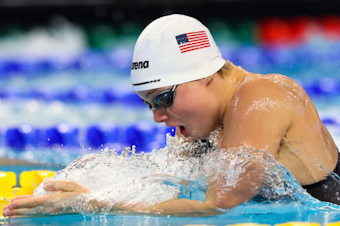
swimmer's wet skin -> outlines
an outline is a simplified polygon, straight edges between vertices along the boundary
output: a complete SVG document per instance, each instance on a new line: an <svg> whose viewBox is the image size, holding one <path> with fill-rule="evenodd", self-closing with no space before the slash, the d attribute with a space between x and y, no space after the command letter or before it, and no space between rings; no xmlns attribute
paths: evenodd
<svg viewBox="0 0 340 226"><path fill-rule="evenodd" d="M222 153L233 156L233 150L243 146L247 150L252 148L266 151L290 171L299 183L305 187L327 179L329 175L324 169L328 169L330 173L337 167L338 151L332 138L320 119L312 102L301 86L288 77L277 74L260 75L249 72L222 58L220 52L207 28L194 18L181 15L172 15L158 18L145 28L138 39L135 47L131 75L132 82L138 94L153 111L155 123L165 122L167 126L177 126L181 136L193 140L208 139L211 132L222 127L218 144L221 148L213 154ZM248 201L259 193L266 171L265 161L252 161L262 157L261 153L242 166L242 173L238 174L237 183L229 187L227 182L230 175L219 173L210 178L204 201L185 199L173 199L149 206L145 203L130 205L126 203L117 203L110 208L114 210L164 214L205 216L219 214L219 209L229 209ZM63 209L61 203L85 193L90 193L89 189L73 181L64 181L52 180L44 185L45 190L62 192L32 197L18 197L4 209L4 215L8 216L49 212L60 213L71 211ZM90 209L107 208L104 201L93 200L88 204ZM338 186L321 191L337 195ZM323 201L340 204L339 199L327 199Z"/></svg>

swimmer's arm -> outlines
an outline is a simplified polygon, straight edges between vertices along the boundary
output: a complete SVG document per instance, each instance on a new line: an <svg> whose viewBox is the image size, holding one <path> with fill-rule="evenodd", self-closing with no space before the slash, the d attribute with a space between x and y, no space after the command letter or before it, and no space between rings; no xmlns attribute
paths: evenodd
<svg viewBox="0 0 340 226"><path fill-rule="evenodd" d="M75 210L70 206L65 205L67 201L81 194L90 193L88 189L77 183L72 181L57 181L49 179L49 181L44 183L44 189L48 191L52 191L53 193L47 195L33 196L20 196L13 199L10 204L4 207L3 214L4 216L17 217L21 217L25 215L60 214L75 213ZM83 207L85 211L99 211L103 208L111 207L111 214L119 212L140 213L145 213L171 215L186 215L184 216L203 215L208 216L220 213L215 207L216 207L211 198L211 190L207 192L207 199L203 202L195 200L183 199L175 199L160 203L152 206L148 206L142 203L134 205L118 204L114 204L112 208L112 202L100 201L97 199L89 199L87 203Z"/></svg>
<svg viewBox="0 0 340 226"><path fill-rule="evenodd" d="M128 212L154 214L184 216L210 216L220 214L222 213L218 208L213 200L214 196L212 189L208 189L207 194L206 192L207 197L205 201L194 200L186 199L174 199L160 203L150 206L146 206L142 203L137 204L133 206L129 205L125 205L123 204L112 207L111 212L113 214L117 212Z"/></svg>
<svg viewBox="0 0 340 226"><path fill-rule="evenodd" d="M241 188L236 194L235 192L221 199L223 193L219 192L223 189L218 188L219 180L212 182L206 193L206 199L204 202L196 200L182 199L174 199L151 206L142 203L134 205L118 204L114 204L112 208L112 203L102 202L96 199L89 200L89 202L83 207L85 211L98 211L102 208L106 208L110 205L112 214L119 212L141 213L169 215L194 216L207 216L216 215L222 213L219 208L227 209L238 205L241 201L245 200ZM65 205L68 200L83 193L91 193L88 189L72 181L58 181L50 180L49 184L45 184L44 189L48 191L54 191L51 194L38 196L21 196L13 199L11 203L4 208L3 213L4 216L17 217L17 216L21 217L25 215L58 214L76 213L74 209ZM250 184L242 186L246 187Z"/></svg>
<svg viewBox="0 0 340 226"><path fill-rule="evenodd" d="M50 194L42 195L32 195L20 196L13 198L9 204L3 208L3 216L14 217L19 217L37 215L49 214L53 215L58 214L75 213L73 206L69 207L65 206L66 202L75 197L79 196L80 194L91 193L91 191L85 187L73 181L60 180L46 179L43 183L43 188L47 191L51 192Z"/></svg>
<svg viewBox="0 0 340 226"><path fill-rule="evenodd" d="M216 215L221 213L212 202L207 201L201 202L203 201L184 199L174 199L151 206L147 206L143 203L134 205L126 205L122 204L111 206L111 214L122 213L127 213L131 214L134 213L170 215L191 216L209 216ZM8 205L3 209L3 216L18 217L46 214L58 214L77 213L72 207L66 207L62 204L66 201L79 194L74 194L74 192L66 192L58 193L60 192L42 196L21 196L16 198ZM112 203L102 202L95 200L91 200L86 206L82 206L86 212L98 211L103 208L107 208ZM65 184L70 182L62 182ZM41 207L43 208L36 208Z"/></svg>
<svg viewBox="0 0 340 226"><path fill-rule="evenodd" d="M211 204L213 203L204 202L196 200L184 199L175 199L167 201L151 206L145 207L141 204L134 206L129 206L121 205L113 207L111 213L113 214L117 212L130 212L148 214L166 215L187 216L210 216L222 213Z"/></svg>
<svg viewBox="0 0 340 226"><path fill-rule="evenodd" d="M261 183L260 180L263 174L263 162L249 161L248 163L243 165L244 170L239 177L243 178L230 185L226 184L227 179L225 173L216 175L211 179L208 190L206 192L206 196L205 201L192 200L188 199L175 199L163 202L152 206L144 207L142 203L134 206L120 205L115 206L111 209L114 211L129 211L146 213L168 215L195 216L197 215L202 216L207 216L221 214L223 209L230 209L239 205L253 198L258 192L261 187Z"/></svg>
<svg viewBox="0 0 340 226"><path fill-rule="evenodd" d="M192 200L188 199L175 199L167 201L151 206L143 207L143 204L138 204L134 206L120 205L114 206L112 209L112 213L119 211L131 211L135 212L168 215L193 216L209 216L223 213L221 209L230 209L239 205L249 200L256 195L261 186L258 184L259 178L261 175L261 170L257 169L258 167L251 163L245 166L245 171L240 175L247 180L241 180L237 183L231 186L226 186L226 177L222 174L214 177L215 179L210 183L209 188L206 193L206 197L205 201ZM250 174L249 172L255 170L255 167L257 172L256 174Z"/></svg>

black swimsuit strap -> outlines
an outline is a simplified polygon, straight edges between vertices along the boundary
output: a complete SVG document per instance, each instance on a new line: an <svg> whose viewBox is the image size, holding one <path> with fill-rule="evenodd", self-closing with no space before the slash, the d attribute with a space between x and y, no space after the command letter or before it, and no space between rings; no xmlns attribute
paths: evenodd
<svg viewBox="0 0 340 226"><path fill-rule="evenodd" d="M334 170L332 171L335 173L339 176L340 176L340 170L339 172L340 168L340 154L338 150L338 161L336 166Z"/></svg>
<svg viewBox="0 0 340 226"><path fill-rule="evenodd" d="M311 185L303 186L302 187L307 190L307 192L311 194L313 197L322 201L325 201L333 203L340 205L340 196L339 198L340 183L337 178L333 177L334 176L329 175L326 179ZM333 173L337 174L340 178L340 155L338 152L338 161Z"/></svg>

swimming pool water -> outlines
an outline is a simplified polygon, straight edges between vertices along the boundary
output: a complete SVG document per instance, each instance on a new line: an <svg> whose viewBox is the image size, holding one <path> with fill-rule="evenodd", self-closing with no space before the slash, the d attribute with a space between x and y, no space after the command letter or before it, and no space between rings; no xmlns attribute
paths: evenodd
<svg viewBox="0 0 340 226"><path fill-rule="evenodd" d="M79 215L54 216L33 218L13 219L9 221L11 225L92 225L100 224L109 225L165 225L206 224L219 225L234 224L242 222L254 222L272 225L289 221L298 221L317 222L323 225L328 222L340 221L340 215L334 214L331 208L324 207L324 211L316 212L303 206L298 206L295 204L280 204L267 206L265 204L250 207L242 206L234 209L223 215L208 217L176 217L127 215L107 216L106 221L97 216L94 218ZM117 105L109 105L93 104L89 103L81 104L68 103L60 101L54 102L47 102L34 100L21 100L16 101L3 101L1 104L3 110L1 123L3 136L6 128L14 125L21 124L34 125L39 128L47 127L52 124L56 124L63 123L68 124L75 123L80 130L85 130L89 124L93 123L108 122L122 124L132 123L136 121L142 120L153 125L152 118L152 114L145 108L140 106L136 106L129 108L123 104ZM90 151L86 148L81 148L75 149L67 147L56 149L49 147L43 147L19 151L3 146L0 149L0 157L9 157L30 160L37 160L42 163L52 164L51 165L39 166L6 166L0 167L0 170L9 171L13 171L19 174L22 170L43 169L59 170L78 157ZM314 101L322 119L332 119L326 125L331 133L337 145L340 146L340 120L339 116L340 108L340 102L338 96L314 96Z"/></svg>
<svg viewBox="0 0 340 226"><path fill-rule="evenodd" d="M289 221L316 222L324 225L330 222L335 222L340 220L339 214L336 215L321 213L305 210L303 206L299 206L288 204L277 205L268 207L262 204L257 207L253 207L250 211L248 207L238 208L223 215L219 215L208 217L180 217L154 216L122 215L111 215L104 218L98 215L91 217L85 217L81 215L50 216L33 218L11 219L9 221L10 225L71 225L69 226L76 225L112 225L133 226L137 225L174 226L192 224L217 225L222 226L230 224L245 223L250 223L254 222L262 224L268 224L272 225ZM296 210L300 208L300 212Z"/></svg>
<svg viewBox="0 0 340 226"><path fill-rule="evenodd" d="M291 221L296 221L317 222L323 225L329 222L340 221L340 207L338 206L317 201L308 195L301 195L295 192L292 197L299 197L297 201L289 197L283 196L279 199L275 200L268 200L264 202L256 199L227 211L220 215L209 217L179 217L153 216L121 215L113 214L113 216L105 216L95 215L91 217L75 216L74 215L41 217L35 218L13 219L10 220L11 225L37 225L41 224L48 225L85 225L101 223L111 225L111 224L126 225L172 225L197 224L202 223L206 224L221 225L250 222L254 222L273 225L277 223L281 223ZM70 169L77 173L83 168L93 173L98 164L94 164L86 165L74 165ZM285 186L293 188L292 179L291 177ZM141 170L133 164L133 161L128 162L134 170ZM98 183L91 179L95 174L91 175L87 174L84 176L90 178L91 183ZM80 159L79 163L87 162L94 158L92 157L86 161ZM21 167L21 169L26 170L30 168L25 167ZM107 160L110 156L103 155ZM105 183L108 183L106 176ZM121 169L119 173L124 173ZM105 223L100 221L105 219ZM104 163L104 165L108 164L109 162ZM14 168L20 169L18 166ZM193 192L190 196L196 192L192 191Z"/></svg>
<svg viewBox="0 0 340 226"><path fill-rule="evenodd" d="M297 206L293 204L282 204L274 206L258 205L250 208L245 206L237 208L223 215L208 217L181 217L149 216L123 215L107 216L105 221L98 216L93 218L80 215L53 216L32 218L12 219L9 221L10 225L95 225L99 224L108 225L173 225L200 224L223 225L250 222L254 222L272 225L289 221L296 221L317 222L323 225L329 222L340 221L340 215L334 215L331 208L326 209L322 212L315 212L303 206ZM135 110L130 111L131 117L123 115L123 111L127 109L122 105L118 107L111 108L110 106L96 105L96 111L102 113L99 115L94 114L90 115L82 114L91 104L78 105L62 103L64 114L56 117L51 114L47 117L43 117L46 121L39 120L35 115L44 115L48 111L52 109L53 103L38 102L38 110L30 118L20 106L26 106L16 102L2 102L11 116L8 121L4 121L3 124L8 123L4 128L12 124L17 120L41 127L47 126L51 122L72 122L72 117L76 118L79 122L79 128L84 129L90 121L97 122L102 119L116 123L122 122L122 118L127 121L132 122L138 117L148 123L153 124L150 114L145 108L135 107ZM13 171L19 174L22 170L45 169L58 170L63 168L68 164L79 156L90 151L87 149L82 149L62 148L57 150L42 147L18 152L14 150L2 147L0 151L0 156L12 155L12 157L21 159L34 160L50 164L49 166L6 166L0 167L0 170L9 171ZM328 122L327 126L333 137L337 145L340 146L340 120L339 115L340 109L339 98L337 96L324 98L322 97L315 98L315 103L322 119L333 119L332 123ZM136 116L135 111L145 113Z"/></svg>

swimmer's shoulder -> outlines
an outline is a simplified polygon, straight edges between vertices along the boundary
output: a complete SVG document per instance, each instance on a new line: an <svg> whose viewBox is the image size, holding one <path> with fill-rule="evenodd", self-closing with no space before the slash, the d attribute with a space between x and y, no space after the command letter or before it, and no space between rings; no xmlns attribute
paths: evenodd
<svg viewBox="0 0 340 226"><path fill-rule="evenodd" d="M299 85L296 81L292 79L287 76L280 74L261 74L251 73L243 80L242 85L247 84L253 84L257 86L258 85L262 83L268 85L266 86L279 87L285 87L295 85L299 86Z"/></svg>
<svg viewBox="0 0 340 226"><path fill-rule="evenodd" d="M282 112L289 113L285 110L291 110L288 101L287 103L288 92L280 83L276 82L271 79L268 79L267 75L251 74L244 79L244 80L235 91L229 103L228 103L225 116L230 116L224 119L227 120L235 119L235 117L248 117L251 115L255 117L265 112L272 112L280 110Z"/></svg>
<svg viewBox="0 0 340 226"><path fill-rule="evenodd" d="M251 98L271 97L277 99L285 98L286 99L292 99L292 97L297 96L301 98L305 98L306 94L305 90L294 80L284 75L280 74L258 74L250 73L242 82L234 94L234 98L238 99L244 96Z"/></svg>
<svg viewBox="0 0 340 226"><path fill-rule="evenodd" d="M289 98L289 92L279 84L270 79L266 78L266 76L254 74L254 76L250 75L244 81L236 90L231 100L227 106L223 121L225 125L230 124L230 122L237 123L238 126L240 122L249 123L249 121L259 122L259 120L267 121L267 117L275 116L275 119L282 122L277 122L272 119L272 123L290 125L294 112L293 106L297 104L291 104L291 100Z"/></svg>
<svg viewBox="0 0 340 226"><path fill-rule="evenodd" d="M291 78L287 76L279 74L266 74L268 75L263 75L263 78L272 81L275 85L273 86L278 86L282 88L281 91L283 89L287 96L287 101L290 101L292 105L294 101L295 99L295 103L299 105L303 104L304 106L308 101L308 103L312 103L308 95L304 89L298 82Z"/></svg>
<svg viewBox="0 0 340 226"><path fill-rule="evenodd" d="M287 99L288 92L287 87L292 86L293 83L295 87L294 81L286 76L278 74L268 74L264 75L258 74L251 74L247 76L236 90L232 101L237 101L241 99L249 100L251 102L255 100L263 98L274 99L279 101Z"/></svg>

